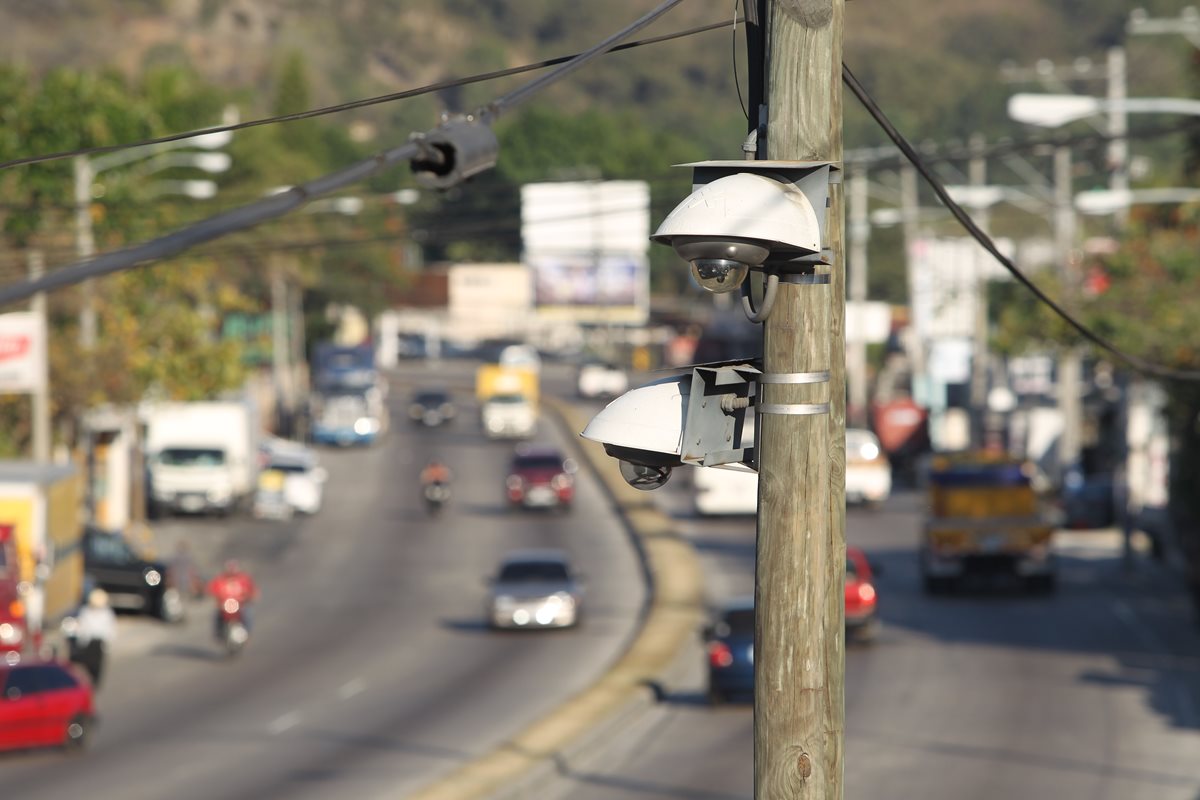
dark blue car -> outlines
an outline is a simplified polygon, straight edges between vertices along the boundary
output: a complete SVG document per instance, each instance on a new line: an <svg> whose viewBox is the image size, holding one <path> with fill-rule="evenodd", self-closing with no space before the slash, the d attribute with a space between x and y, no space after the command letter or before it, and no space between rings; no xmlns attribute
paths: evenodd
<svg viewBox="0 0 1200 800"><path fill-rule="evenodd" d="M754 641L754 601L752 596L728 601L716 612L710 625L705 629L706 649L709 667L708 699L711 704L716 705L733 698L749 698L753 696L754 684L753 645Z"/></svg>

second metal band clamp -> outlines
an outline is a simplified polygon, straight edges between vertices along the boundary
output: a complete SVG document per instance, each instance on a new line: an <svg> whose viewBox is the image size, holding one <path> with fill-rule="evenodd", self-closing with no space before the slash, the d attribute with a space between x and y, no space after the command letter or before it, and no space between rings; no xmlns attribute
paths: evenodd
<svg viewBox="0 0 1200 800"><path fill-rule="evenodd" d="M762 374L755 377L756 382L763 384L784 385L800 385L830 382L830 371ZM785 415L813 415L829 413L830 403L785 404L773 403L758 403L756 407L759 413Z"/></svg>

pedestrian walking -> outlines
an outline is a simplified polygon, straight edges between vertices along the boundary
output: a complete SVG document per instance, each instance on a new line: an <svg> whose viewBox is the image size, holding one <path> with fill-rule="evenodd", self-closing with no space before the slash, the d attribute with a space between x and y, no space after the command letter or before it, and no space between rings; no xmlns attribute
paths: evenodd
<svg viewBox="0 0 1200 800"><path fill-rule="evenodd" d="M89 592L87 602L78 615L74 638L73 660L81 664L91 677L94 686L99 687L102 679L107 652L116 636L116 616L109 603L108 596L104 589L96 588Z"/></svg>

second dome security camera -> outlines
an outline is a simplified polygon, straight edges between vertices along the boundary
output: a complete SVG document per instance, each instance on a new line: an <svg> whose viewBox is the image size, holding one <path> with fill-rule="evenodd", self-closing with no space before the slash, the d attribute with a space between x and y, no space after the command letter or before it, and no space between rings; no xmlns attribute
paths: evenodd
<svg viewBox="0 0 1200 800"><path fill-rule="evenodd" d="M669 214L651 238L655 242L671 245L680 257L690 262L693 277L702 288L719 293L737 290L751 269L794 261L820 261L823 247L828 187L834 173L834 166L823 162L704 162L695 165L695 190Z"/></svg>

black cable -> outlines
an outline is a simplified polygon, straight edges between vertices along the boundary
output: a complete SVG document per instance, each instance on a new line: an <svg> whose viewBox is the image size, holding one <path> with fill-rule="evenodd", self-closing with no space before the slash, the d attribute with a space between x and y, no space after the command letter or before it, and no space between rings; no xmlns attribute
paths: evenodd
<svg viewBox="0 0 1200 800"><path fill-rule="evenodd" d="M99 155L116 151L179 141L213 133L231 132L266 125L302 120L414 97L439 91L488 81L567 63L581 55L576 53L518 66L430 84L415 88L294 113L250 120L245 122L178 133L127 143L79 149L25 157L0 162L0 170L18 166L49 162L84 155ZM607 52L624 51L729 27L733 22L719 22L623 44L610 48Z"/></svg>
<svg viewBox="0 0 1200 800"><path fill-rule="evenodd" d="M414 135L409 142L288 190L200 221L155 239L55 270L41 277L0 288L0 306L27 299L40 292L53 290L132 267L147 261L169 257L196 245L286 214L314 199L350 185L401 162L420 159L431 167L442 163L446 153L428 142L440 129L435 129L431 133ZM493 117L529 98L533 93L570 74L591 60L609 51L621 41L654 21L683 0L668 0L633 23L554 70L503 96L480 112L480 117Z"/></svg>
<svg viewBox="0 0 1200 800"><path fill-rule="evenodd" d="M750 121L750 115L742 95L740 80L738 75L737 62L737 11L740 0L734 0L733 12L734 12L733 28L731 40L731 55L733 78L740 106L748 122Z"/></svg>
<svg viewBox="0 0 1200 800"><path fill-rule="evenodd" d="M964 210L950 195L939 179L933 174L928 165L907 140L895 127L844 62L842 68L843 80L908 161L915 167L955 218L974 239L1039 300L1086 339L1137 371L1152 376L1181 381L1200 381L1200 370L1181 370L1154 363L1140 357L1126 353L1114 344L1079 321L1048 296L1009 259L1001 252L987 233L981 230Z"/></svg>
<svg viewBox="0 0 1200 800"><path fill-rule="evenodd" d="M587 50L577 55L554 71L538 78L498 98L477 111L479 118L485 120L493 120L505 111L523 101L536 92L572 73L593 59L610 51L624 39L649 25L683 1L681 0L665 0L660 5L623 29L613 34Z"/></svg>

